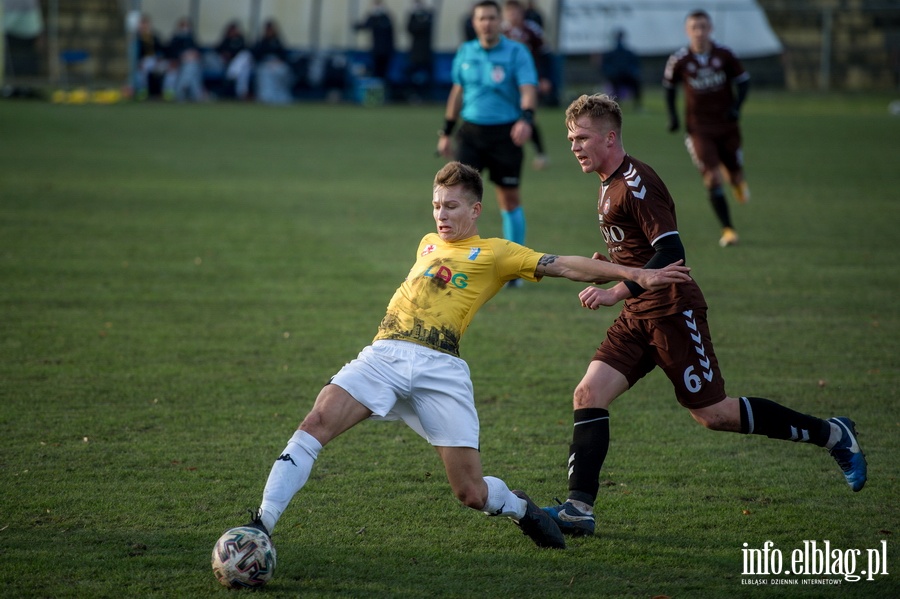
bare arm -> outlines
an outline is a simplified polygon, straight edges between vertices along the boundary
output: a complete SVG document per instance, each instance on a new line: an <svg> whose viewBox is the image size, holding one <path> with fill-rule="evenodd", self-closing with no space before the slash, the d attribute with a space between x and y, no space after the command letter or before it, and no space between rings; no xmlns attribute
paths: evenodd
<svg viewBox="0 0 900 599"><path fill-rule="evenodd" d="M624 266L605 261L579 256L560 256L546 253L539 261L534 273L539 276L561 277L575 281L590 282L598 282L631 280L645 289L652 290L662 288L671 284L685 282L691 280L689 275L690 269L682 265L684 261L678 261L661 269L641 269Z"/></svg>
<svg viewBox="0 0 900 599"><path fill-rule="evenodd" d="M463 87L458 84L454 84L451 89L449 94L445 111L445 118L448 123L454 123L458 120L462 104ZM439 138L437 149L438 154L445 158L452 158L453 154L452 139L450 135L446 134L442 134Z"/></svg>
<svg viewBox="0 0 900 599"><path fill-rule="evenodd" d="M529 84L524 84L519 86L520 96L520 108L523 110L536 110L538 102L537 99L537 90L536 86Z"/></svg>
<svg viewBox="0 0 900 599"><path fill-rule="evenodd" d="M537 87L529 84L519 85L520 97L520 107L523 112L527 111L531 111L532 117L537 105ZM531 138L533 123L525 119L520 118L514 125L511 132L511 138L516 145L522 146Z"/></svg>
<svg viewBox="0 0 900 599"><path fill-rule="evenodd" d="M461 110L463 89L461 85L455 83L451 88L448 98L445 111L445 118L448 120L458 120Z"/></svg>
<svg viewBox="0 0 900 599"><path fill-rule="evenodd" d="M646 290L642 285L633 280L625 280L608 289L592 286L585 289L579 295L582 306L595 310L603 306L611 306L626 299L638 296ZM685 256L684 250L679 234L675 233L660 238L653 245L656 252L644 267L644 271L672 264L683 264ZM594 259L606 260L604 256L595 253Z"/></svg>

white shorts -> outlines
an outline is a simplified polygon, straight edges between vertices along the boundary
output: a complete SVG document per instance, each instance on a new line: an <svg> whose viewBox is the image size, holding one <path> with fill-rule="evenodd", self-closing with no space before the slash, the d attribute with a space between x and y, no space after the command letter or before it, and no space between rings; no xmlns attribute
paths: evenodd
<svg viewBox="0 0 900 599"><path fill-rule="evenodd" d="M355 399L373 412L372 419L383 420L402 420L433 446L479 448L479 422L474 403L474 392L469 369L464 360L411 342L396 340L378 340L361 351L357 358L345 365L329 382L343 388Z"/></svg>

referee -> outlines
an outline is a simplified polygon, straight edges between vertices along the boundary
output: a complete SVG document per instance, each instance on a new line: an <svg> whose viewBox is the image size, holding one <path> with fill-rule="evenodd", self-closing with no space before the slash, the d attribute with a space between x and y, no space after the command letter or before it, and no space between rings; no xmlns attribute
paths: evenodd
<svg viewBox="0 0 900 599"><path fill-rule="evenodd" d="M526 225L519 189L524 152L522 148L532 135L535 109L537 102L537 73L531 53L526 46L501 35L502 25L500 5L492 0L477 2L471 19L478 38L461 45L452 64L452 87L447 100L444 128L439 131L438 153L446 159L454 158L481 171L488 169L490 180L494 185L503 223L503 238L524 245ZM463 121L457 133L455 157L451 136L460 117Z"/></svg>

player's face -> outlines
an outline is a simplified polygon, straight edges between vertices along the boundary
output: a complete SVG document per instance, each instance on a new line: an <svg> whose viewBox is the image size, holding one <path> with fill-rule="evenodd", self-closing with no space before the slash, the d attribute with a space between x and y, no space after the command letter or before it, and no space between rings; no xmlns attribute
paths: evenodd
<svg viewBox="0 0 900 599"><path fill-rule="evenodd" d="M603 175L611 174L608 164L610 160L612 151L615 146L615 134L601 121L596 121L588 116L583 116L569 124L568 139L571 145L571 149L582 169L586 173L596 172Z"/></svg>
<svg viewBox="0 0 900 599"><path fill-rule="evenodd" d="M453 242L477 235L477 221L482 208L481 202L471 203L464 193L461 185L451 187L438 187L433 193L433 216L436 223L438 235L445 241Z"/></svg>
<svg viewBox="0 0 900 599"><path fill-rule="evenodd" d="M481 6L475 8L472 19L472 23L478 38L483 47L492 47L498 42L501 28L501 21L499 12L494 7L488 6Z"/></svg>
<svg viewBox="0 0 900 599"><path fill-rule="evenodd" d="M686 32L688 37L691 50L697 53L703 53L707 52L709 48L712 28L710 21L704 17L690 17L686 23Z"/></svg>
<svg viewBox="0 0 900 599"><path fill-rule="evenodd" d="M524 13L520 7L513 5L505 5L503 8L503 19L512 27L520 27L524 22Z"/></svg>

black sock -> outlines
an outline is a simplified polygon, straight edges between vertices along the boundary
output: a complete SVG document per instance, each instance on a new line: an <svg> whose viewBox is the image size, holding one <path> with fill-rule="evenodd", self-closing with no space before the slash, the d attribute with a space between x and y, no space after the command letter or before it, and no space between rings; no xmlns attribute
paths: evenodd
<svg viewBox="0 0 900 599"><path fill-rule="evenodd" d="M600 408L584 408L574 410L574 429L568 464L569 499L575 499L593 506L599 487L599 474L608 451L610 435L608 410Z"/></svg>
<svg viewBox="0 0 900 599"><path fill-rule="evenodd" d="M716 215L720 221L722 227L727 227L731 228L732 224L730 218L729 210L724 192L720 185L709 190L709 196L710 202Z"/></svg>
<svg viewBox="0 0 900 599"><path fill-rule="evenodd" d="M789 440L797 442L805 442L824 447L828 444L831 434L831 424L819 418L794 411L768 399L752 397L740 397L740 408L741 432L745 434L753 434L764 435L774 439Z"/></svg>
<svg viewBox="0 0 900 599"><path fill-rule="evenodd" d="M544 154L544 147L540 130L535 123L532 127L532 140L535 146L535 148L538 154Z"/></svg>

